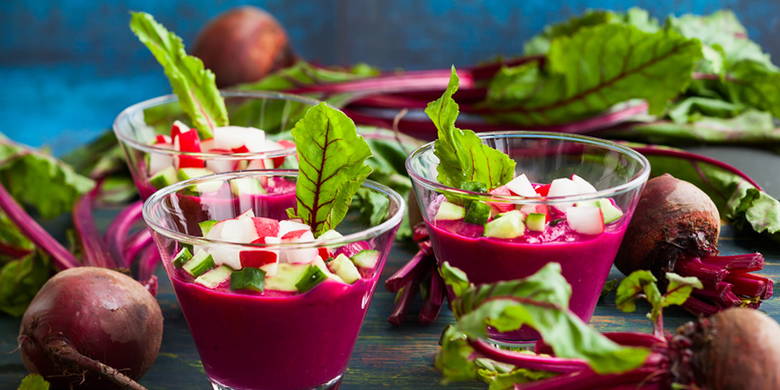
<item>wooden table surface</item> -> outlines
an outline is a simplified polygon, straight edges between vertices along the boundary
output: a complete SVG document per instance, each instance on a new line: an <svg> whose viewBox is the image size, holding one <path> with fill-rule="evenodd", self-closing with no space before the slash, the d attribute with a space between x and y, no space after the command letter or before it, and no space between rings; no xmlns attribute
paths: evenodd
<svg viewBox="0 0 780 390"><path fill-rule="evenodd" d="M436 323L426 326L410 324L396 329L386 322L386 317L391 310L393 295L379 285L340 389L369 389L382 388L405 389L482 389L487 387L480 383L458 383L445 386L439 384L439 376L432 366L432 358L438 347L437 343L442 328L454 319L446 308ZM141 382L151 389L210 389L185 322L166 277L160 274L161 288L158 296L165 319L164 337L160 355L154 365ZM776 175L780 164L780 157L769 153L747 149L702 148L696 151L730 162L748 172L775 197L780 196L780 178ZM724 227L721 239L721 253L726 254L745 253L751 251L761 251L767 259L767 265L761 273L780 282L780 245L753 235L739 235L729 227ZM19 320L0 315L0 389L14 389L26 372L15 349ZM643 315L648 308L642 305L636 313L626 314L615 309L613 294L599 302L591 324L597 328L605 331L631 330L636 331L650 331L650 325ZM412 254L411 250L396 245L384 271L385 278L399 268ZM693 318L687 312L673 308L665 313L666 326L669 330ZM780 301L776 297L762 304L762 309L780 322ZM610 279L620 278L621 274L613 268Z"/></svg>

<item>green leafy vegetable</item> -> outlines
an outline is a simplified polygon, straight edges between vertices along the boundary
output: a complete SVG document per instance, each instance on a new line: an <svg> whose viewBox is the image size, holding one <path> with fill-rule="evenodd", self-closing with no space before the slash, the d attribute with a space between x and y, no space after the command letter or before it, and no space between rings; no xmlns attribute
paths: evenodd
<svg viewBox="0 0 780 390"><path fill-rule="evenodd" d="M297 216L311 226L313 232L318 235L337 226L347 213L353 196L366 178L371 172L371 168L364 163L371 156L371 152L365 140L357 134L353 121L340 111L322 103L309 109L305 115L292 130L292 135L296 145L300 163L296 188L297 206Z"/></svg>
<svg viewBox="0 0 780 390"><path fill-rule="evenodd" d="M702 289L704 285L695 277L685 277L672 273L666 273L665 276L669 283L663 295L656 284L657 280L650 271L640 270L632 273L621 281L616 293L616 307L625 312L632 312L636 310L636 301L641 298L647 300L652 308L648 316L655 328L655 333L663 332L661 321L663 308L673 305L681 305L688 299L694 288Z"/></svg>
<svg viewBox="0 0 780 390"><path fill-rule="evenodd" d="M452 303L453 312L457 320L454 329L473 339L488 337L487 328L491 326L502 332L515 330L526 324L539 332L558 357L584 359L596 373L611 373L624 372L639 367L649 355L649 351L643 348L622 347L608 339L584 323L575 315L568 310L568 303L572 289L560 273L560 264L550 262L536 273L524 279L487 284L478 286L470 285ZM440 272L448 287L463 289L463 275L456 272Z"/></svg>
<svg viewBox="0 0 780 390"><path fill-rule="evenodd" d="M455 127L455 123L459 113L459 107L452 97L458 88L459 79L453 66L448 87L440 98L427 105L425 112L437 128L437 139L434 145L434 152L440 161L437 168L439 182L445 185L459 188L466 182L478 182L484 184L490 189L497 187L511 180L514 176L515 162L505 154L484 144L472 130L462 130Z"/></svg>
<svg viewBox="0 0 780 390"><path fill-rule="evenodd" d="M366 64L360 63L348 68L332 67L323 67L315 66L304 61L298 61L294 65L277 71L256 82L238 85L236 88L240 90L257 90L261 91L272 90L279 91L298 88L310 85L337 82L349 81L380 75L379 69L370 66Z"/></svg>
<svg viewBox="0 0 780 390"><path fill-rule="evenodd" d="M22 145L17 144L0 134L0 179L14 198L21 203L36 210L44 218L53 218L71 210L76 200L94 186L93 181L76 173L71 167L49 155Z"/></svg>
<svg viewBox="0 0 780 390"><path fill-rule="evenodd" d="M550 373L517 368L511 365L494 361L480 356L468 342L468 337L450 324L445 329L440 340L441 349L435 357L434 366L442 375L442 383L447 383L479 379L489 385L489 390L503 390L514 389L515 384L535 381L547 378L555 375Z"/></svg>
<svg viewBox="0 0 780 390"><path fill-rule="evenodd" d="M106 203L121 204L137 197L137 191L126 162L113 130L109 129L94 140L70 152L62 157L62 161L72 166L77 173L92 178L103 178L100 200ZM166 127L170 129L170 121Z"/></svg>
<svg viewBox="0 0 780 390"><path fill-rule="evenodd" d="M11 261L4 265L0 270L0 310L12 316L21 316L38 291L54 273L54 271L45 254L36 251L20 259Z"/></svg>
<svg viewBox="0 0 780 390"><path fill-rule="evenodd" d="M226 126L228 122L227 109L216 85L214 74L209 70L204 68L202 61L196 57L187 55L182 40L177 36L155 21L150 14L139 12L132 12L130 27L140 41L146 45L160 64L162 65L174 92L179 98L181 107L189 116L193 124L198 130L202 138L210 138L215 127Z"/></svg>
<svg viewBox="0 0 780 390"><path fill-rule="evenodd" d="M698 40L685 38L675 32L666 30L650 33L628 24L607 23L580 29L572 36L562 36L551 41L546 63L532 62L518 66L502 69L490 83L488 98L491 106L513 109L497 117L521 124L551 124L572 121L605 111L613 105L633 99L643 99L648 102L650 113L657 114L663 112L668 102L685 89L691 79L691 74L701 55L701 45Z"/></svg>
<svg viewBox="0 0 780 390"><path fill-rule="evenodd" d="M37 374L29 374L23 378L20 385L17 390L47 390L50 388L50 384L41 376Z"/></svg>
<svg viewBox="0 0 780 390"><path fill-rule="evenodd" d="M25 256L34 250L34 244L16 228L13 222L11 222L5 214L0 213L0 244L0 264L4 264L12 260Z"/></svg>

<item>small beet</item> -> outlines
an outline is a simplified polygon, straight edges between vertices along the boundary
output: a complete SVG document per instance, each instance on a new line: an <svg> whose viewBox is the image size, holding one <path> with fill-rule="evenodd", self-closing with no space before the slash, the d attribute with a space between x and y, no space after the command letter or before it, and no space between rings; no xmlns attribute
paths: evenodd
<svg viewBox="0 0 780 390"><path fill-rule="evenodd" d="M710 390L773 390L780 389L780 325L765 314L759 311L745 308L731 308L709 317L681 326L671 344L687 346L677 356L682 357L675 366L678 383L695 385Z"/></svg>
<svg viewBox="0 0 780 390"><path fill-rule="evenodd" d="M663 276L665 272L673 271L676 263L682 256L701 257L717 254L718 240L720 229L720 216L716 206L706 194L693 184L675 178L667 173L649 180L642 193L634 215L628 228L616 259L616 265L620 271L627 275L636 270L644 269L653 271L657 276Z"/></svg>
<svg viewBox="0 0 780 390"><path fill-rule="evenodd" d="M29 371L43 376L57 388L102 389L144 389L133 380L143 376L155 360L161 343L163 319L159 305L149 292L138 282L123 274L109 269L83 266L62 271L49 280L36 295L23 317L18 340L24 365Z"/></svg>
<svg viewBox="0 0 780 390"><path fill-rule="evenodd" d="M256 7L246 6L233 9L220 15L205 26L196 39L192 54L202 59L206 68L210 69L215 73L217 85L221 88L241 83L257 81L273 71L292 65L297 60L290 46L286 32L272 15Z"/></svg>

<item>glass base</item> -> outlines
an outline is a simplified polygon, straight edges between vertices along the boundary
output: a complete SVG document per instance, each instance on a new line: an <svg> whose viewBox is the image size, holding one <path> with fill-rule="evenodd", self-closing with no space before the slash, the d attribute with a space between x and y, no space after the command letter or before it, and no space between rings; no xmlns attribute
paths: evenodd
<svg viewBox="0 0 780 390"><path fill-rule="evenodd" d="M321 385L314 387L310 389L299 389L302 390L336 390L339 388L343 374L339 374L338 376L332 379ZM251 388L234 388L227 386L221 384L215 381L210 379L211 384L213 390L265 390L267 389L261 386ZM273 390L269 388L268 390Z"/></svg>

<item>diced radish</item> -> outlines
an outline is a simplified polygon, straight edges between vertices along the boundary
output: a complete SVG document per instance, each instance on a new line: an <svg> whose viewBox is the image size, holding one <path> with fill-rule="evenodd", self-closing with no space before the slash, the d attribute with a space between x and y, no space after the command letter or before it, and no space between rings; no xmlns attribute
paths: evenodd
<svg viewBox="0 0 780 390"><path fill-rule="evenodd" d="M161 171L165 169L173 166L173 158L171 155L164 153L151 152L149 155L149 176L152 176ZM164 144L160 144L157 146L163 146L167 148L171 147L171 145Z"/></svg>
<svg viewBox="0 0 780 390"><path fill-rule="evenodd" d="M509 202L487 202L492 208L498 214L510 211L514 209L515 205ZM509 196L513 195L509 189L505 186L500 186L488 192L494 195L502 195Z"/></svg>
<svg viewBox="0 0 780 390"><path fill-rule="evenodd" d="M280 225L279 221L270 218L258 217L254 217L253 220L256 232L260 238L271 236L275 237L279 235Z"/></svg>
<svg viewBox="0 0 780 390"><path fill-rule="evenodd" d="M171 137L161 134L157 134L155 137L155 145L160 146L163 144L166 144L166 146L171 146L172 142Z"/></svg>
<svg viewBox="0 0 780 390"><path fill-rule="evenodd" d="M236 170L236 160L228 159L219 159L211 158L206 161L206 167L212 171L217 173L228 172ZM214 152L214 150L211 151Z"/></svg>
<svg viewBox="0 0 780 390"><path fill-rule="evenodd" d="M256 217L252 208L248 209L242 213L237 217L235 218L256 218Z"/></svg>
<svg viewBox="0 0 780 390"><path fill-rule="evenodd" d="M527 197L538 197L537 193L533 186L525 174L520 174L522 175L516 177L504 186L515 195Z"/></svg>
<svg viewBox="0 0 780 390"><path fill-rule="evenodd" d="M593 235L602 233L604 230L604 223L601 209L597 207L585 206L580 207L569 207L566 211L566 216L569 226L576 232L583 234Z"/></svg>
<svg viewBox="0 0 780 390"><path fill-rule="evenodd" d="M255 226L252 218L249 217L245 218L238 218L226 220L219 223L215 226L221 225L220 238L221 240L240 243L251 243L259 237L255 229Z"/></svg>
<svg viewBox="0 0 780 390"><path fill-rule="evenodd" d="M552 181L550 188L547 195L549 197L555 197L564 196L575 195L579 193L579 187L573 180L566 178L560 178Z"/></svg>
<svg viewBox="0 0 780 390"><path fill-rule="evenodd" d="M197 131L194 129L183 129L176 127L177 129L176 134L172 136L174 148L182 152L195 153L201 152L200 140ZM196 157L185 155L181 155L179 158L179 168L200 168L205 167L205 162L201 159Z"/></svg>
<svg viewBox="0 0 780 390"><path fill-rule="evenodd" d="M280 255L280 261L286 263L311 263L317 258L319 258L317 248L311 247L313 248L282 249ZM310 230L306 230L302 234L298 234L297 231L290 231L290 236L294 236L296 237L285 238L281 239L283 243L289 243L313 241L314 237ZM287 236L286 232L283 237Z"/></svg>
<svg viewBox="0 0 780 390"><path fill-rule="evenodd" d="M582 194L593 193L597 192L596 188L592 185L586 180L582 178L575 174L571 174L571 180L577 185L579 193Z"/></svg>
<svg viewBox="0 0 780 390"><path fill-rule="evenodd" d="M234 148L232 148L232 152L235 153L249 153L249 150L246 145L242 145L242 146Z"/></svg>
<svg viewBox="0 0 780 390"><path fill-rule="evenodd" d="M539 195L543 196L547 196L550 188L551 186L551 184L547 184L543 185L540 185L535 188L535 190Z"/></svg>
<svg viewBox="0 0 780 390"><path fill-rule="evenodd" d="M283 220L279 222L279 229L278 236L283 237L287 233L294 230L310 230L309 226L300 222L295 221L291 220Z"/></svg>
<svg viewBox="0 0 780 390"><path fill-rule="evenodd" d="M519 209L525 216L535 213L540 214L545 214L549 217L548 206L545 204L537 204L535 205L531 204L521 205Z"/></svg>
<svg viewBox="0 0 780 390"><path fill-rule="evenodd" d="M264 267L268 265L277 263L279 259L279 248L264 248L262 249L249 249L241 251L240 256L241 265L244 267ZM276 237L267 236L269 237L261 237L252 242L256 244L277 244L282 241Z"/></svg>
<svg viewBox="0 0 780 390"><path fill-rule="evenodd" d="M214 245L208 248L208 253L212 256L215 264L218 265L227 265L236 270L242 268L241 264L240 255L241 250L239 247L228 245Z"/></svg>
<svg viewBox="0 0 780 390"><path fill-rule="evenodd" d="M294 230L288 232L281 236L282 240L295 240L300 238L308 233L311 234L311 230ZM311 235L312 237L313 239L313 235Z"/></svg>
<svg viewBox="0 0 780 390"><path fill-rule="evenodd" d="M273 150L280 150L292 148L295 149L295 145L292 141L286 140L282 140L275 142L276 146ZM272 158L273 162L274 168L278 168L284 163L286 156L281 156L279 157Z"/></svg>
<svg viewBox="0 0 780 390"><path fill-rule="evenodd" d="M171 137L172 139L177 137L180 133L191 130L189 126L180 121L176 120L172 125L171 130Z"/></svg>
<svg viewBox="0 0 780 390"><path fill-rule="evenodd" d="M244 146L251 152L258 152L263 151L265 142L265 135L264 131L255 128L234 126L227 126L223 127L218 127L214 129L214 147L222 149L226 149L230 150Z"/></svg>
<svg viewBox="0 0 780 390"><path fill-rule="evenodd" d="M214 150L214 139L212 138L208 138L206 139L202 139L201 142L201 150L205 152L208 151L212 151L213 148Z"/></svg>
<svg viewBox="0 0 780 390"><path fill-rule="evenodd" d="M317 241L321 241L325 242L342 239L344 236L335 230L328 230L317 237ZM334 248L326 246L318 247L319 256L323 259L327 259L333 257Z"/></svg>

